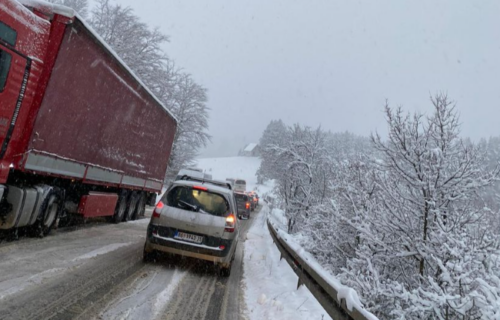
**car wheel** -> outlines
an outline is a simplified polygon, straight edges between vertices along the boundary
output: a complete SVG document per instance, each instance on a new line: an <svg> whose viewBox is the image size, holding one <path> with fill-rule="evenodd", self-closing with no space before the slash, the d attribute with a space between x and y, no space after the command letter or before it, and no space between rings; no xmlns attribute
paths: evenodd
<svg viewBox="0 0 500 320"><path fill-rule="evenodd" d="M218 272L220 277L225 277L225 278L229 277L231 273L232 263L233 262L231 262L228 267L226 267L220 266Z"/></svg>
<svg viewBox="0 0 500 320"><path fill-rule="evenodd" d="M157 260L157 252L154 250L150 251L146 251L146 245L144 246L143 255L143 262L146 263L153 262Z"/></svg>

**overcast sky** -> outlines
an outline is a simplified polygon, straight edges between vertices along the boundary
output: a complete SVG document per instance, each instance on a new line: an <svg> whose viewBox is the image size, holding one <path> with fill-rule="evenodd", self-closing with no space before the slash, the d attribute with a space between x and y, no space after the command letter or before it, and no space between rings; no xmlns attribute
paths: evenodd
<svg viewBox="0 0 500 320"><path fill-rule="evenodd" d="M500 1L429 0L407 1L265 0L207 0L114 0L118 3L132 7L141 18L170 36L170 42L165 47L166 53L208 90L210 113L210 131L214 142L201 154L205 156L233 156L247 143L257 141L270 120L282 118L288 124L298 123L338 131L348 131L367 136L373 131L386 132L382 109L386 98L393 106L402 105L408 110L430 112L429 94L445 91L454 100L461 115L463 134L476 139L500 134Z"/></svg>

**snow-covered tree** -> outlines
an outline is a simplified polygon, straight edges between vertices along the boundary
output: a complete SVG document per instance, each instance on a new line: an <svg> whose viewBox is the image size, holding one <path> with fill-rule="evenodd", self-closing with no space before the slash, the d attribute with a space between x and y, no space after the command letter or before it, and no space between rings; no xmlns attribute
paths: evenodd
<svg viewBox="0 0 500 320"><path fill-rule="evenodd" d="M284 171L281 177L275 181L279 192L285 202L286 213L289 221L289 232L293 231L296 223L307 219L312 208L320 203L326 189L326 181L328 181L328 156L325 146L325 133L319 128L313 131L311 128L295 125L288 129L288 138L284 147L275 147L273 151L277 152L279 164L283 166Z"/></svg>
<svg viewBox="0 0 500 320"><path fill-rule="evenodd" d="M177 81L172 96L167 100L168 106L176 116L178 120L178 128L174 140L174 144L170 160L167 178L173 178L181 168L191 165L198 154L198 150L202 147L206 146L211 137L207 132L208 124L208 109L206 105L207 98L206 89L195 83L188 74L178 74Z"/></svg>
<svg viewBox="0 0 500 320"><path fill-rule="evenodd" d="M389 139L384 141L378 134L372 137L374 146L383 157L375 162L374 180L377 186L377 195L365 210L358 210L361 215L348 221L357 231L360 238L355 257L348 260L347 267L342 275L345 282L361 292L371 309L384 318L410 319L453 319L498 318L500 306L498 237L493 233L485 218L491 213L481 201L478 191L489 185L497 178L498 170L485 171L483 154L478 147L471 143L465 143L459 136L459 119L452 104L446 96L441 95L432 99L434 114L427 118L420 114L406 115L401 108L394 110L387 106L386 115L389 127Z"/></svg>
<svg viewBox="0 0 500 320"><path fill-rule="evenodd" d="M284 166L282 166L278 160L278 154L275 148L278 147L283 147L287 141L287 128L281 120L272 120L265 129L259 143L261 150L261 164L257 172L258 181L261 183L266 180L270 180L278 178L284 173Z"/></svg>
<svg viewBox="0 0 500 320"><path fill-rule="evenodd" d="M431 99L434 111L430 116L406 114L401 108L385 108L389 132L387 139L376 134L369 140L346 133L334 134L297 125L275 132L283 132L263 156L268 172L261 166L260 173L269 172L265 177L274 179L281 206L289 219L289 232L302 234L302 245L346 284L354 288L361 296L366 307L384 319L500 319L500 300L499 201L496 197L499 173L497 167L500 144L494 139L476 144L460 137L460 123L454 104L443 94Z"/></svg>

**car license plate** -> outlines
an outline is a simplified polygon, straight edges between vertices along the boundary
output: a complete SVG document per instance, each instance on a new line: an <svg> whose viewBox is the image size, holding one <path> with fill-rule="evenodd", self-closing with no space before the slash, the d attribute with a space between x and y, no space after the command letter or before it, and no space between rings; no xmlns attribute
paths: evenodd
<svg viewBox="0 0 500 320"><path fill-rule="evenodd" d="M196 243L202 243L203 239L203 237L201 236L191 234L182 232L178 232L175 234L175 238L178 239Z"/></svg>

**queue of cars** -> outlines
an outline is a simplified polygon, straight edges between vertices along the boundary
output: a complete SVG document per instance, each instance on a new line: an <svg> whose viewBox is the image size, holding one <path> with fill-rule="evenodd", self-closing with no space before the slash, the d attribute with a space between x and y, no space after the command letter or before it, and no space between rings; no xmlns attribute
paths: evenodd
<svg viewBox="0 0 500 320"><path fill-rule="evenodd" d="M226 179L226 181L220 181L209 179L201 172L195 169L182 169L168 189L154 210L148 227L143 256L144 261L153 261L160 252L191 257L212 262L217 265L220 276L229 276L239 238L240 224L239 219L250 219L250 214L258 205L258 196L255 192L247 193L245 179Z"/></svg>

